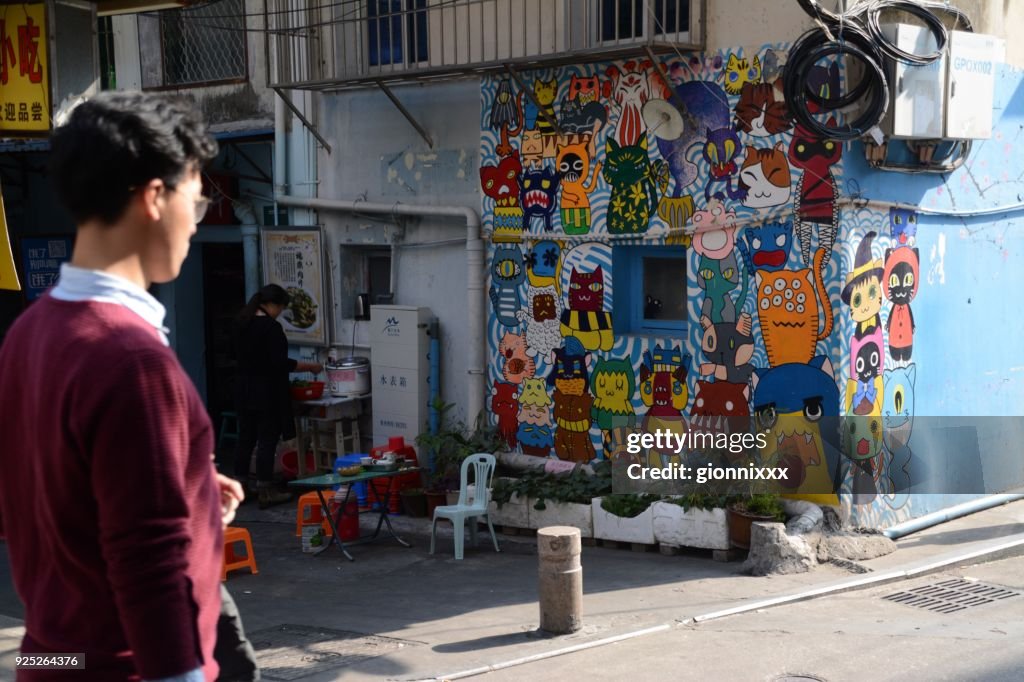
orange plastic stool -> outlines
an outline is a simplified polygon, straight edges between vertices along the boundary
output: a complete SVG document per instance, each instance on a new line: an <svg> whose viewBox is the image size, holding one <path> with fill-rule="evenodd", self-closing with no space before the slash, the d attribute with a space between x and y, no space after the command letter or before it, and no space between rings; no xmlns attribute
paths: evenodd
<svg viewBox="0 0 1024 682"><path fill-rule="evenodd" d="M323 529L325 536L333 535L329 521L323 517L321 503L317 492L313 491L300 495L297 508L295 537L301 537L303 526L320 524ZM329 505L334 495L334 491L323 491ZM309 519L305 518L308 509Z"/></svg>
<svg viewBox="0 0 1024 682"><path fill-rule="evenodd" d="M222 566L222 581L227 580L227 572L248 566L253 575L259 574L252 546L251 537L248 530L240 527L228 527L224 532L224 554ZM240 557L234 553L234 543L244 542L246 553L245 557Z"/></svg>

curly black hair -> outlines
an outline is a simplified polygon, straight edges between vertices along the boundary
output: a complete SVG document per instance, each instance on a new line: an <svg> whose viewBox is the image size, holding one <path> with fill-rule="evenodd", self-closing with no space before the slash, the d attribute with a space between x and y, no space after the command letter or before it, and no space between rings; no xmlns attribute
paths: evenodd
<svg viewBox="0 0 1024 682"><path fill-rule="evenodd" d="M72 112L67 123L56 129L51 136L50 177L57 195L77 223L98 219L108 225L117 221L127 206L133 191L154 179L160 179L173 190L191 168L203 166L217 155L218 147L195 108L188 100L171 95L128 91L103 92L79 105Z"/></svg>

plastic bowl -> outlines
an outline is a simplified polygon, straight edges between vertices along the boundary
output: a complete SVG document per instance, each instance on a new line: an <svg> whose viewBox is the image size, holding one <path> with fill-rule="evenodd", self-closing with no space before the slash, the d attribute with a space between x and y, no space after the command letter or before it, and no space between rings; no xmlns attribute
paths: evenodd
<svg viewBox="0 0 1024 682"><path fill-rule="evenodd" d="M360 463L362 466L369 467L373 466L375 461L372 457L363 457L360 459Z"/></svg>
<svg viewBox="0 0 1024 682"><path fill-rule="evenodd" d="M325 386L325 382L312 382L307 386L290 386L292 398L299 401L314 400L321 398L324 392Z"/></svg>

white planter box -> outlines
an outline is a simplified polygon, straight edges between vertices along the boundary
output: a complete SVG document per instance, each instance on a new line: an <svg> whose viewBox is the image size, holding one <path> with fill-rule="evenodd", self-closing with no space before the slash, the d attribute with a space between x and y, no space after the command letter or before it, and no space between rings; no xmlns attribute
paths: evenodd
<svg viewBox="0 0 1024 682"><path fill-rule="evenodd" d="M659 543L671 545L720 550L730 550L729 536L726 510L719 508L707 510L694 508L684 511L681 506L668 502L656 502L652 505L653 515L653 528L655 540Z"/></svg>
<svg viewBox="0 0 1024 682"><path fill-rule="evenodd" d="M529 499L529 528L536 529L552 526L567 526L579 528L582 538L594 538L593 515L592 506L588 504L558 503L548 500L545 501L546 510L537 510L534 506L536 499Z"/></svg>
<svg viewBox="0 0 1024 682"><path fill-rule="evenodd" d="M654 544L653 517L653 511L651 506L635 518L624 518L613 515L605 511L601 506L601 498L594 498L591 503L593 516L594 532L594 538L623 542L646 544Z"/></svg>
<svg viewBox="0 0 1024 682"><path fill-rule="evenodd" d="M529 523L531 511L526 499L521 497L515 492L508 501L499 509L497 503L491 500L488 507L490 519L493 525L507 526L517 528L530 528Z"/></svg>

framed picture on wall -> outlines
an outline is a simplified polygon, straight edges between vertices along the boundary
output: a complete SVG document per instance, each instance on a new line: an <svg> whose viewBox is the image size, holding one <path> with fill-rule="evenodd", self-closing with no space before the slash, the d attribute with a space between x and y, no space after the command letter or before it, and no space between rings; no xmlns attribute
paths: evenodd
<svg viewBox="0 0 1024 682"><path fill-rule="evenodd" d="M326 297L323 266L322 231L320 226L300 227L277 227L261 230L261 241L264 284L274 283L284 288L290 295L290 305L278 318L289 341L298 345L326 345L330 310Z"/></svg>

